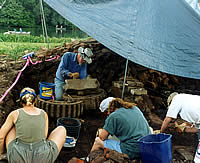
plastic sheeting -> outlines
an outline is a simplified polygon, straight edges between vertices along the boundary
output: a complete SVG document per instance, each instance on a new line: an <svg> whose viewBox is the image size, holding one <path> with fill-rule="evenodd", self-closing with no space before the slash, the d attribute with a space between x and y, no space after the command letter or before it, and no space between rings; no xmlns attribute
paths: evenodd
<svg viewBox="0 0 200 163"><path fill-rule="evenodd" d="M136 63L144 66L153 69L167 73L190 78L200 79L200 15L184 0L44 0L47 4L57 11L58 13L78 27L87 34L118 54Z"/></svg>
<svg viewBox="0 0 200 163"><path fill-rule="evenodd" d="M200 0L184 0L200 15L200 4L197 3L200 3Z"/></svg>

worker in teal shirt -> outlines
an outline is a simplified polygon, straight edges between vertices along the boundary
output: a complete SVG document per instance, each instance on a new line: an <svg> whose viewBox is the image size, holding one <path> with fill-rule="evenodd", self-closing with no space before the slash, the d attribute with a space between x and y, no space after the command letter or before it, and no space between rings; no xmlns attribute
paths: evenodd
<svg viewBox="0 0 200 163"><path fill-rule="evenodd" d="M87 77L87 64L93 63L91 58L93 54L91 50L89 48L85 48L79 47L78 49L78 53L68 52L67 52L62 56L61 61L58 67L56 74L56 78L54 79L55 87L55 99L58 100L62 100L63 98L63 87L65 84L65 80L71 78L76 79L78 78L83 79Z"/></svg>
<svg viewBox="0 0 200 163"><path fill-rule="evenodd" d="M93 146L91 150L91 152L95 150L97 150L101 148L107 148L118 151L118 152L127 154L128 155L130 159L136 159L140 157L139 143L138 140L142 137L151 134L150 126L148 124L143 114L138 107L136 107L134 103L125 102L122 99L110 97L102 101L100 105L100 109L102 112L107 111L108 116L105 122L103 129L99 132L99 136L96 138ZM114 135L120 140L118 141L109 139L109 135L113 136Z"/></svg>

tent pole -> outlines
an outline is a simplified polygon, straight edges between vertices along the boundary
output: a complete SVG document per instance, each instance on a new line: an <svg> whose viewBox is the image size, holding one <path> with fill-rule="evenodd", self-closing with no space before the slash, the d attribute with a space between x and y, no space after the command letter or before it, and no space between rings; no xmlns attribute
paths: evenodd
<svg viewBox="0 0 200 163"><path fill-rule="evenodd" d="M46 24L44 12L42 1L43 0L40 0L41 9L42 13L43 22L44 24L44 28L45 32L48 45L48 50L49 48L49 44L48 37Z"/></svg>
<svg viewBox="0 0 200 163"><path fill-rule="evenodd" d="M42 6L40 4L40 12L41 16L42 28L44 40L44 45L46 43L46 39L45 35L44 24L42 10ZM46 47L46 46L45 45L45 47Z"/></svg>
<svg viewBox="0 0 200 163"><path fill-rule="evenodd" d="M124 76L123 87L121 99L125 98L124 97L125 84L126 80L127 73L128 63L128 57L126 61L125 75Z"/></svg>

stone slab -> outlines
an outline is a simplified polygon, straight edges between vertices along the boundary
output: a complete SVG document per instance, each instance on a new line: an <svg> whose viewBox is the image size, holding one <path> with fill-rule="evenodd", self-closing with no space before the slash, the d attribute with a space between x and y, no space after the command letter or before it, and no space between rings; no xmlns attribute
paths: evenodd
<svg viewBox="0 0 200 163"><path fill-rule="evenodd" d="M142 82L136 81L126 81L125 86L128 87L144 87L144 84ZM113 81L112 84L113 86L119 88L123 88L123 81Z"/></svg>
<svg viewBox="0 0 200 163"><path fill-rule="evenodd" d="M81 90L90 89L94 89L99 88L100 85L97 79L93 79L88 78L84 79L69 79L65 80L66 83L64 87L64 90L69 90L67 89L76 90Z"/></svg>
<svg viewBox="0 0 200 163"><path fill-rule="evenodd" d="M130 93L133 95L147 95L147 90L146 90L143 88L134 88L130 90Z"/></svg>
<svg viewBox="0 0 200 163"><path fill-rule="evenodd" d="M188 147L184 146L175 146L175 151L179 153L182 157L184 157L185 160L193 160L193 155L188 149Z"/></svg>

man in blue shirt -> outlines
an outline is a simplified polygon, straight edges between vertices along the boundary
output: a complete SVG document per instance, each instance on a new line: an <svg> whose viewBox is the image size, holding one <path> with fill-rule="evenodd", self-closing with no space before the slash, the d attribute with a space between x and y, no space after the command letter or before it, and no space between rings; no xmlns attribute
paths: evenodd
<svg viewBox="0 0 200 163"><path fill-rule="evenodd" d="M62 56L61 61L58 67L56 74L56 78L54 79L55 87L55 99L58 100L62 100L63 98L63 87L65 84L65 80L71 78L76 79L78 78L83 79L87 77L87 64L93 63L91 58L93 54L91 50L89 48L85 48L79 47L78 49L78 53L68 52L67 52Z"/></svg>

